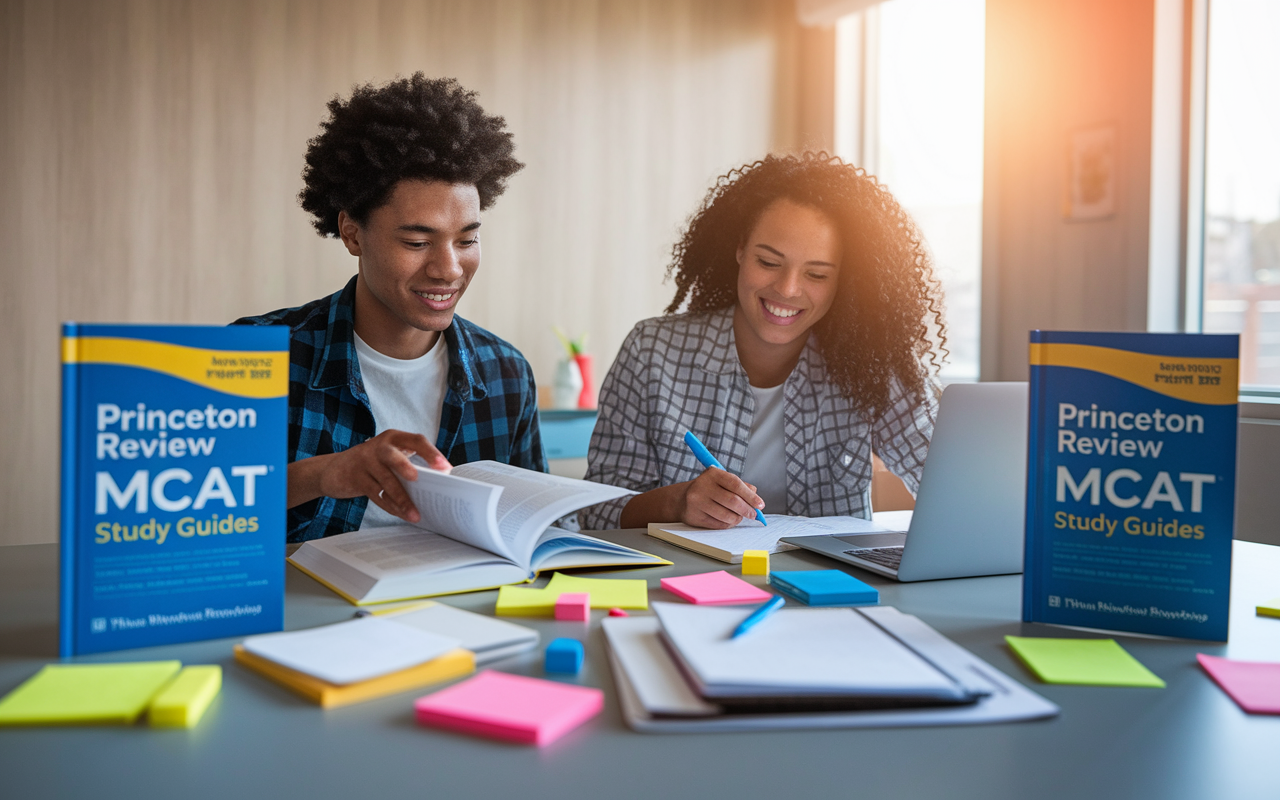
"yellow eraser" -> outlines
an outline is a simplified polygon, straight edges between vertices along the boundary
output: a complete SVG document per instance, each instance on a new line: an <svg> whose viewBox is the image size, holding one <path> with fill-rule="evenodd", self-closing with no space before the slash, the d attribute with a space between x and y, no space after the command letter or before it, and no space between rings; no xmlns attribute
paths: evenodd
<svg viewBox="0 0 1280 800"><path fill-rule="evenodd" d="M747 575L769 575L769 553L765 550L745 550L743 555L742 564L742 574Z"/></svg>
<svg viewBox="0 0 1280 800"><path fill-rule="evenodd" d="M199 665L185 667L152 700L148 709L149 724L154 727L192 728L196 725L220 690L222 679L222 668L217 665Z"/></svg>
<svg viewBox="0 0 1280 800"><path fill-rule="evenodd" d="M1275 617L1280 618L1280 596L1256 607L1256 615Z"/></svg>

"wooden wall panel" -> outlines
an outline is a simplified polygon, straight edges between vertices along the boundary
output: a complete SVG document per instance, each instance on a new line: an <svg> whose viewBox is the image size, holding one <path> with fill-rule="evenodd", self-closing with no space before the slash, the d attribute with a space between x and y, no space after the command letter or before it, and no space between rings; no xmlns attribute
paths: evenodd
<svg viewBox="0 0 1280 800"><path fill-rule="evenodd" d="M814 140L799 117L803 43L786 0L342 0L3 0L0 4L0 275L1 438L5 444L0 476L0 500L6 513L0 544L55 541L57 533L58 325L61 320L222 323L243 315L303 303L339 289L356 267L339 243L316 237L295 201L306 140L316 133L327 99L361 81L379 82L418 70L455 77L478 92L488 112L506 115L526 167L486 217L482 270L459 307L463 315L511 340L527 354L540 380L548 380L559 351L550 326L587 332L603 372L633 322L659 312L672 293L662 281L669 245L715 175L767 152Z"/></svg>

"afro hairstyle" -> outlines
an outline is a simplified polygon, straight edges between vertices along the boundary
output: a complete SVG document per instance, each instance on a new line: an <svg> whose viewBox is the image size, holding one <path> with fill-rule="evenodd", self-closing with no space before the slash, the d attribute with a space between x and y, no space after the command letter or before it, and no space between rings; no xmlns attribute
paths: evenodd
<svg viewBox="0 0 1280 800"><path fill-rule="evenodd" d="M514 142L502 116L487 116L476 100L476 95L451 78L429 79L420 72L377 87L367 84L355 87L349 99L333 98L327 105L330 117L321 123L321 133L309 141L302 176L305 185L298 198L303 209L312 215L314 228L323 236L339 236L338 217L342 210L360 223L387 201L397 182L408 179L470 184L477 188L481 209L486 209L505 191L507 179L525 166L514 158Z"/></svg>

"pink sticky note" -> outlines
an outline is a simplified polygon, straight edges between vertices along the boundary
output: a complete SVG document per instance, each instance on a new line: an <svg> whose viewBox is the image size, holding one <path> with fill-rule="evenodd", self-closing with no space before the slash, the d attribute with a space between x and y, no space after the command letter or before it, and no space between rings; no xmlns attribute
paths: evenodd
<svg viewBox="0 0 1280 800"><path fill-rule="evenodd" d="M554 615L556 620L587 621L590 617L590 593L560 593L556 601Z"/></svg>
<svg viewBox="0 0 1280 800"><path fill-rule="evenodd" d="M1228 695L1245 711L1251 713L1280 714L1280 663L1254 662L1240 661L1198 653L1197 658L1201 666Z"/></svg>
<svg viewBox="0 0 1280 800"><path fill-rule="evenodd" d="M486 670L465 681L417 700L415 706L417 720L421 724L485 736L541 746L551 743L600 712L603 706L603 692L597 689Z"/></svg>
<svg viewBox="0 0 1280 800"><path fill-rule="evenodd" d="M715 572L661 579L661 586L682 598L696 604L741 604L761 602L770 599L771 594L722 570Z"/></svg>

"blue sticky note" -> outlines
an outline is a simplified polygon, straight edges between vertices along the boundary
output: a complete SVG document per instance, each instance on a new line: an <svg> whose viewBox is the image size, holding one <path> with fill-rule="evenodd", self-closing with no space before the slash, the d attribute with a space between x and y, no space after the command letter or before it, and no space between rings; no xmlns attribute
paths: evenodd
<svg viewBox="0 0 1280 800"><path fill-rule="evenodd" d="M810 606L832 606L878 604L879 600L878 590L840 570L825 570L773 571L768 582L786 595Z"/></svg>

